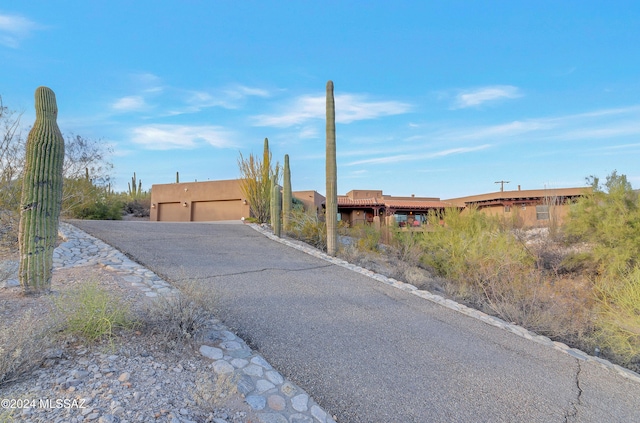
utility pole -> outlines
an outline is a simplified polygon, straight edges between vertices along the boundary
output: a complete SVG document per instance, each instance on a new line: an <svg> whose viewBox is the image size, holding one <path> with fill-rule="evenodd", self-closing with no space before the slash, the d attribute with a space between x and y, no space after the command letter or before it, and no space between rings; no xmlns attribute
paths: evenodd
<svg viewBox="0 0 640 423"><path fill-rule="evenodd" d="M499 184L501 184L501 187L500 192L503 192L504 190L504 184L506 183L510 183L510 181L506 181L502 180L501 181L497 181L494 183Z"/></svg>

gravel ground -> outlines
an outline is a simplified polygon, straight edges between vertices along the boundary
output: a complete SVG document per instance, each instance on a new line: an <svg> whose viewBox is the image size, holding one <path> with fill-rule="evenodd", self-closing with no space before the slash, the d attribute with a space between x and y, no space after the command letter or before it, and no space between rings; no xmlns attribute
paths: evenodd
<svg viewBox="0 0 640 423"><path fill-rule="evenodd" d="M41 365L17 381L0 386L0 399L5 399L0 410L0 422L119 422L216 422L258 422L242 396L223 380L217 380L211 368L211 361L199 354L190 342L168 350L151 332L142 327L134 331L122 331L110 342L105 341L92 344L67 336L51 335L53 343L48 350L42 352ZM145 304L151 300L116 275L97 266L88 266L77 268L55 270L52 283L52 296L24 297L19 287L0 287L0 330L4 331L27 313L32 313L34 323L48 320L54 308L51 299L88 281L95 281L130 304L135 312L144 319ZM5 255L0 261L16 259ZM0 344L0 348L7 348L8 344Z"/></svg>

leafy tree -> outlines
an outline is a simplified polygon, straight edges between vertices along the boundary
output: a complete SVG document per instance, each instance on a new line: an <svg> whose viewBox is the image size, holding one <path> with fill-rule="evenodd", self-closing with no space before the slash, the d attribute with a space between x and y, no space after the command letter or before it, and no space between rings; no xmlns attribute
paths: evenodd
<svg viewBox="0 0 640 423"><path fill-rule="evenodd" d="M22 134L20 123L21 114L4 106L0 96L0 247L11 248L17 243L18 229L20 216L18 208L21 196L21 175L24 164L24 151L26 141Z"/></svg>
<svg viewBox="0 0 640 423"><path fill-rule="evenodd" d="M64 182L61 216L80 217L79 211L88 207L93 207L98 202L102 201L110 181L110 172L114 166L108 161L108 155L112 152L111 148L100 140L89 139L75 134L70 134L65 137L65 159L63 167ZM22 174L25 162L25 146L26 142L21 124L21 113L4 106L0 96L0 247L15 248L17 241L18 228L20 216L19 210L22 182Z"/></svg>
<svg viewBox="0 0 640 423"><path fill-rule="evenodd" d="M623 274L627 272L634 266L639 264L640 250L640 207L637 193L633 190L625 175L619 175L614 171L607 177L603 187L598 177L590 176L587 180L592 190L588 192L572 206L564 230L570 241L577 242L587 242L591 247L587 253L572 257L573 262L591 262L595 264L597 273L602 274Z"/></svg>
<svg viewBox="0 0 640 423"><path fill-rule="evenodd" d="M240 153L238 163L240 172L241 186L242 191L250 204L251 216L256 219L261 223L269 222L270 218L270 205L272 181L277 184L280 178L281 169L279 163L272 164L272 154L269 149L268 140L265 137L262 161L252 153L246 158Z"/></svg>
<svg viewBox="0 0 640 423"><path fill-rule="evenodd" d="M112 153L112 149L100 140L86 138L72 133L65 139L65 160L63 168L64 179L63 190L62 215L69 217L80 217L76 214L77 210L87 207L99 200L104 191L108 191L109 184L111 180L109 172L113 169L113 164L107 160L107 156Z"/></svg>

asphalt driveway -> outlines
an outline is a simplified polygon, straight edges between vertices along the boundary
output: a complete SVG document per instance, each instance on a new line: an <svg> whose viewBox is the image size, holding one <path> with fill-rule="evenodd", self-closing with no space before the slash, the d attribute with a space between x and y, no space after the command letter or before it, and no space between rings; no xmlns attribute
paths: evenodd
<svg viewBox="0 0 640 423"><path fill-rule="evenodd" d="M339 423L373 422L625 422L640 421L640 385L594 363L582 361L548 347L525 339L346 269L272 241L245 225L108 221L73 221L71 223L122 251L169 282L180 280L204 280L219 294L218 317L283 374L306 390L325 410L336 416Z"/></svg>

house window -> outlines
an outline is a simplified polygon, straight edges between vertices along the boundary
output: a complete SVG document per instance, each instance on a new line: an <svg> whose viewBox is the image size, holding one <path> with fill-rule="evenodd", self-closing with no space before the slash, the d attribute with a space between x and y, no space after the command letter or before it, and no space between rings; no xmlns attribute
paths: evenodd
<svg viewBox="0 0 640 423"><path fill-rule="evenodd" d="M536 208L536 219L539 220L549 220L549 206L547 205L537 205Z"/></svg>
<svg viewBox="0 0 640 423"><path fill-rule="evenodd" d="M504 212L507 213L511 211L511 206L505 206L504 208Z"/></svg>

